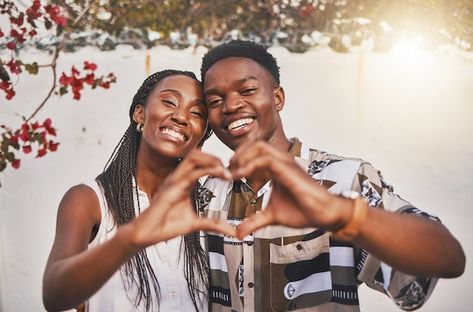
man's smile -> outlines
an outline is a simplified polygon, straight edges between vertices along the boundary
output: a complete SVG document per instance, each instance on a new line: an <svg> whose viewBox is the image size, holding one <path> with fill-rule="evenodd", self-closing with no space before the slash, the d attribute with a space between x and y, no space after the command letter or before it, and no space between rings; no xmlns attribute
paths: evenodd
<svg viewBox="0 0 473 312"><path fill-rule="evenodd" d="M227 128L229 132L233 135L240 135L244 133L248 130L250 125L252 125L255 120L255 118L244 118L236 120L230 123Z"/></svg>

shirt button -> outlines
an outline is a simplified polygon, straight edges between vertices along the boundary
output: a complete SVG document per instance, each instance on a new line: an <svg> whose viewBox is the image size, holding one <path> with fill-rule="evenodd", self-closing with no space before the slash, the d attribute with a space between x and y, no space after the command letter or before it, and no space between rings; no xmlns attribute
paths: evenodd
<svg viewBox="0 0 473 312"><path fill-rule="evenodd" d="M302 245L301 244L297 244L296 247L298 251L299 249L299 251L303 249Z"/></svg>
<svg viewBox="0 0 473 312"><path fill-rule="evenodd" d="M255 205L257 201L258 200L253 199L255 200L251 200L250 203L251 205Z"/></svg>
<svg viewBox="0 0 473 312"><path fill-rule="evenodd" d="M294 311L297 307L297 306L294 302L290 302L288 305L288 309L292 311L293 309Z"/></svg>
<svg viewBox="0 0 473 312"><path fill-rule="evenodd" d="M255 285L251 282L249 282L248 285L249 288L253 288L254 286Z"/></svg>

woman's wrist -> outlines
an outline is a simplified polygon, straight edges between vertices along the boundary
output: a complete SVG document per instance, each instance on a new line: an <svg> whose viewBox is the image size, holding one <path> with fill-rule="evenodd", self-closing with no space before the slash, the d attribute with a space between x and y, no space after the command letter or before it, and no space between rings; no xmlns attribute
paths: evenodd
<svg viewBox="0 0 473 312"><path fill-rule="evenodd" d="M136 238L136 234L134 229L134 225L132 223L128 223L118 227L116 237L122 249L127 255L131 256L137 253L144 248L141 244L139 244Z"/></svg>

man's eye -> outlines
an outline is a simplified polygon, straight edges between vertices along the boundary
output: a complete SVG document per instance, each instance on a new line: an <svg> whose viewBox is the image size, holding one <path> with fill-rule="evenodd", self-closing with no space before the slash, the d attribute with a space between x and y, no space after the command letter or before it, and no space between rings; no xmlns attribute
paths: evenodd
<svg viewBox="0 0 473 312"><path fill-rule="evenodd" d="M215 100L210 100L209 103L209 107L214 107L219 105L224 101L221 99L213 99Z"/></svg>
<svg viewBox="0 0 473 312"><path fill-rule="evenodd" d="M251 95L255 93L256 89L257 88L247 88L241 91L242 96L243 95Z"/></svg>

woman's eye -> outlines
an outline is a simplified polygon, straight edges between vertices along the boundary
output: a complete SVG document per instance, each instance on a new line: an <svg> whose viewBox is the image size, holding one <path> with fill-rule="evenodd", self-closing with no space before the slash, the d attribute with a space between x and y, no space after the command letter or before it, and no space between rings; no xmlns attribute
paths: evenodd
<svg viewBox="0 0 473 312"><path fill-rule="evenodd" d="M174 102L170 100L163 99L162 102L166 104L167 105L173 106L177 106L178 105Z"/></svg>
<svg viewBox="0 0 473 312"><path fill-rule="evenodd" d="M198 117L203 118L204 116L204 114L202 112L198 111L191 111L191 114Z"/></svg>

